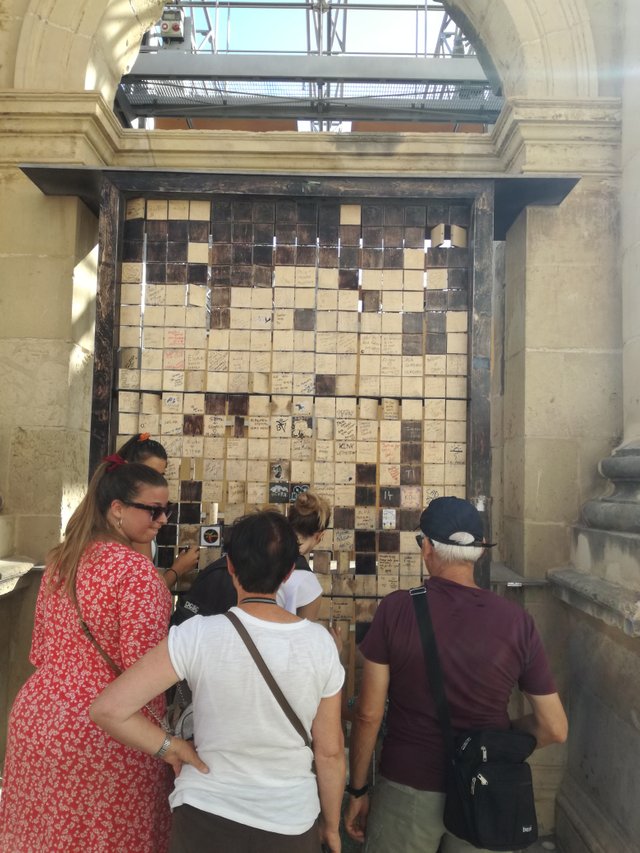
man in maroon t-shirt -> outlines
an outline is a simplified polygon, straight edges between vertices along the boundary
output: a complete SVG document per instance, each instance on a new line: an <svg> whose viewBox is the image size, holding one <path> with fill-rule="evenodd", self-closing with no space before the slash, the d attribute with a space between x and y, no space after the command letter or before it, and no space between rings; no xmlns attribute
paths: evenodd
<svg viewBox="0 0 640 853"><path fill-rule="evenodd" d="M350 740L350 799L345 814L345 827L353 839L366 842L365 853L458 853L477 849L447 832L443 824L445 752L437 711L427 680L426 667L413 604L408 591L396 591L382 600L370 629L359 648L364 657L363 676ZM475 585L473 566L488 544L484 541L481 517L471 503L452 496L433 500L421 515L418 541L429 576L426 585L453 729L507 729L510 725L533 733L539 747L566 740L567 722L538 632L530 615L516 604ZM369 812L367 775L388 697L388 710L378 780ZM507 707L512 690L517 685L529 701L533 713L510 722Z"/></svg>

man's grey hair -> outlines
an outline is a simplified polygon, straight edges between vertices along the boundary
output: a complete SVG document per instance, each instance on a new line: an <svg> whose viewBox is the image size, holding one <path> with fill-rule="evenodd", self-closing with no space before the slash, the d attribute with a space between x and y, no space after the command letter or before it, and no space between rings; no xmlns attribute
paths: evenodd
<svg viewBox="0 0 640 853"><path fill-rule="evenodd" d="M442 561L446 563L465 562L470 562L475 563L481 556L484 550L484 546L466 546L446 544L431 540L434 549Z"/></svg>

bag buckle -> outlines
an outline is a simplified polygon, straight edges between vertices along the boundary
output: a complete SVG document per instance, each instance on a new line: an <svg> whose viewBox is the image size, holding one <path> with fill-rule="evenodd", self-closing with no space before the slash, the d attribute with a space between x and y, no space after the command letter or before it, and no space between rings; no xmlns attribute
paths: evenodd
<svg viewBox="0 0 640 853"><path fill-rule="evenodd" d="M409 592L410 596L415 596L419 595L426 594L426 589L424 585L420 585L422 586L411 588L410 587Z"/></svg>

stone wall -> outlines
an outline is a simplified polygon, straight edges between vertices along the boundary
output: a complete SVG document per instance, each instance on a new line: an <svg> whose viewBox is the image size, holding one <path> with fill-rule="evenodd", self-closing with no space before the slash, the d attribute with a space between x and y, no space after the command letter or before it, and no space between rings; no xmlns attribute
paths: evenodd
<svg viewBox="0 0 640 853"><path fill-rule="evenodd" d="M492 400L493 514L505 562L532 579L571 559L572 527L584 502L601 492L596 466L623 437L623 397L627 426L638 424L637 373L638 369L637 206L639 85L630 74L624 92L625 178L620 202L620 23L625 12L629 55L635 64L639 10L635 0L605 3L600 0L454 0L449 4L481 39L503 84L508 103L496 127L487 135L367 134L346 136L172 131L161 133L121 130L109 109L114 88L134 55L144 28L159 16L162 3L90 0L76 5L10 0L0 28L2 125L0 129L0 184L4 196L0 230L0 387L5 403L0 409L0 491L5 507L0 519L0 555L22 553L39 562L57 539L86 482L91 391L97 227L94 217L78 199L44 197L17 167L24 162L313 175L578 174L581 183L558 209L530 208L519 217L507 236L504 281L504 321L495 314ZM567 697L571 721L569 768L560 802L559 837L572 850L629 851L636 820L626 807L637 799L632 778L640 756L635 701L640 681L635 640L576 610L575 604L552 602L545 590L528 590L522 601L535 613ZM562 749L535 756L543 828L551 828L553 796L563 763ZM26 664L28 617L18 613L20 624L12 630L12 655ZM629 379L622 386L622 329L627 344L623 366ZM622 252L618 222L619 209L624 211ZM591 746L597 736L603 745L595 757Z"/></svg>

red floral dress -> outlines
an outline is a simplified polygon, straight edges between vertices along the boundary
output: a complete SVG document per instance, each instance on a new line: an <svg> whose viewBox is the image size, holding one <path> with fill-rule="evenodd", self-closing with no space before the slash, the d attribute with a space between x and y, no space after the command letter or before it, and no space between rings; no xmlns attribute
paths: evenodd
<svg viewBox="0 0 640 853"><path fill-rule="evenodd" d="M166 853L170 829L168 795L173 784L169 765L114 741L90 720L87 709L96 695L115 676L81 630L77 611L69 597L59 592L46 595L44 582L38 596L30 660L37 668L17 696L10 717L3 793L0 802L0 853ZM82 615L97 641L121 669L128 667L166 636L172 597L149 560L120 543L98 542L88 546L79 564L76 590ZM150 705L159 717L164 713L164 697L157 697Z"/></svg>

